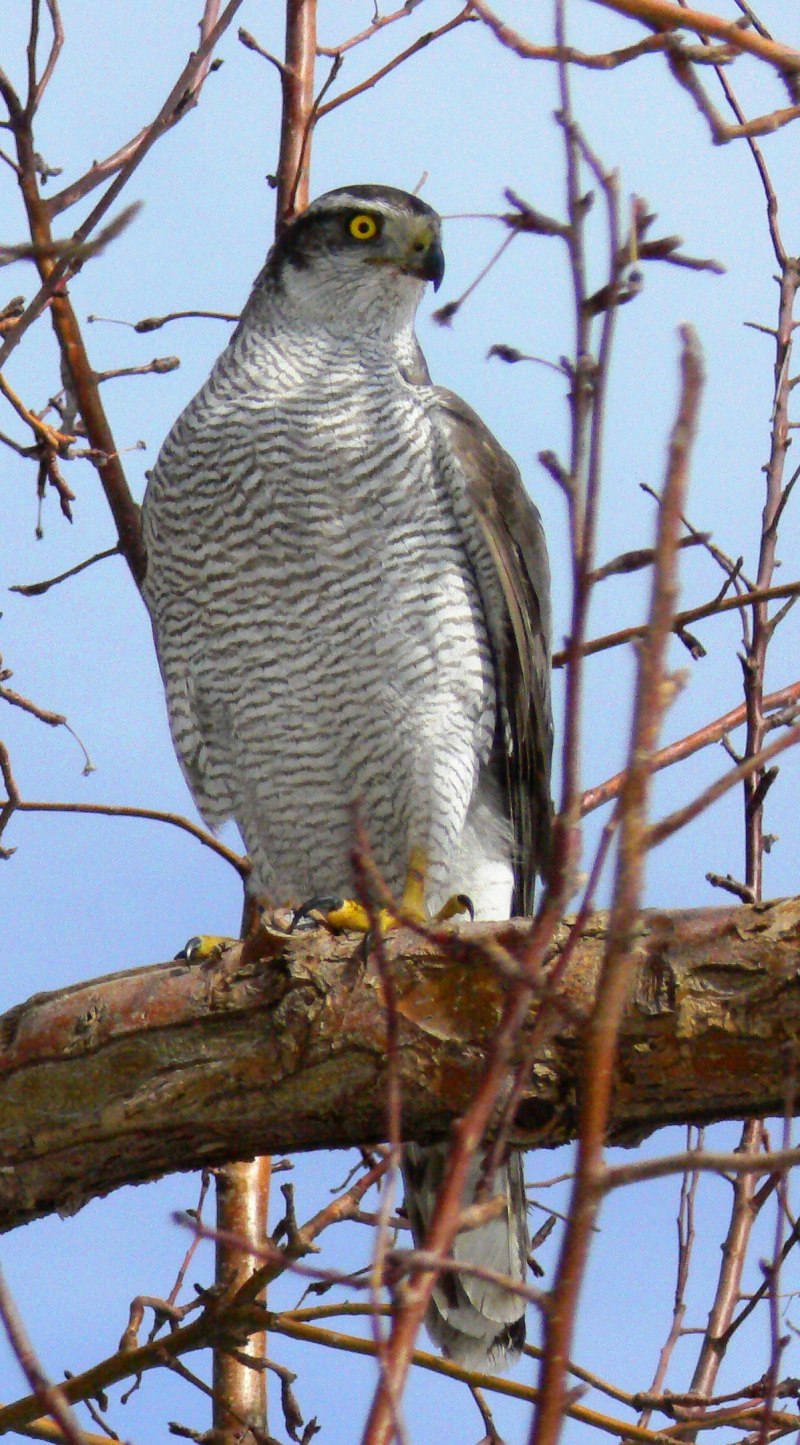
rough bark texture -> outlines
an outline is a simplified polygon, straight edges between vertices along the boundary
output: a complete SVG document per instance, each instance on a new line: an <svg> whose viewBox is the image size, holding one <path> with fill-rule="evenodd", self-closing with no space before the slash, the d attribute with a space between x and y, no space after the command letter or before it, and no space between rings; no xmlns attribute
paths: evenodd
<svg viewBox="0 0 800 1445"><path fill-rule="evenodd" d="M278 957L247 963L239 945L214 964L166 963L97 979L27 1001L0 1019L0 1226L3 1230L52 1211L67 1213L122 1184L257 1154L349 1146L383 1137L386 1072L385 1016L379 980L352 938L336 940L319 933L293 937ZM609 1136L630 1144L665 1123L782 1113L787 1070L800 1032L800 899L755 906L642 915L623 1028ZM404 931L387 945L397 975L404 1134L420 1141L441 1136L475 1090L500 1008L503 981L483 963L445 961L433 946ZM605 940L605 916L595 915L564 976L553 1033L539 1053L517 1117L514 1141L530 1148L560 1144L574 1135L582 1021L590 1008ZM461 940L493 939L517 947L530 925L466 925L455 931Z"/></svg>

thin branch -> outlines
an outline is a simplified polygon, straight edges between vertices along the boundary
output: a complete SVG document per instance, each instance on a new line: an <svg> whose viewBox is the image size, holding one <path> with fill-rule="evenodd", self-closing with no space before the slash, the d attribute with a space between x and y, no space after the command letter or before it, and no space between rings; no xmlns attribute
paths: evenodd
<svg viewBox="0 0 800 1445"><path fill-rule="evenodd" d="M662 53L676 44L672 34L655 34L629 46L607 52L588 53L567 45L541 45L531 42L498 17L483 0L471 0L472 9L488 27L502 45L523 59L551 61L605 71L610 71L637 59L645 54ZM692 59L699 63L714 64L731 60L736 52L730 45L715 47L712 59L708 52L695 48L691 53Z"/></svg>
<svg viewBox="0 0 800 1445"><path fill-rule="evenodd" d="M691 449L696 429L704 377L699 342L690 327L681 327L681 396L670 443L668 464L659 516L648 634L640 652L634 718L627 773L620 797L620 842L607 948L586 1039L575 1181L558 1269L546 1317L540 1403L531 1434L532 1445L553 1445L558 1438L565 1402L565 1376L580 1289L588 1256L590 1234L601 1200L597 1182L602 1168L602 1153L611 1102L618 1035L626 999L647 838L646 812L657 735L668 700L665 672L666 649L677 596L676 561Z"/></svg>
<svg viewBox="0 0 800 1445"><path fill-rule="evenodd" d="M800 70L800 51L767 38L755 31L744 29L739 23L726 20L715 14L676 4L671 0L592 0L597 4L626 16L659 31L689 29L701 36L712 36L730 46L735 52L751 54L773 66L780 73L797 74Z"/></svg>
<svg viewBox="0 0 800 1445"><path fill-rule="evenodd" d="M541 1392L534 1387L481 1372L468 1370L438 1356L415 1350L413 1354L413 1363L435 1374L474 1385L478 1388L536 1404ZM289 1314L270 1316L270 1330L297 1340L323 1345L338 1350L370 1356L375 1354L374 1341L322 1329L296 1320ZM675 1445L675 1438L661 1432L643 1430L640 1426L606 1416L570 1400L564 1412L570 1418L626 1440L634 1440L646 1445Z"/></svg>
<svg viewBox="0 0 800 1445"><path fill-rule="evenodd" d="M11 767L10 758L6 746L0 740L0 771L6 791L7 797L0 805L0 839L5 828L19 805L20 799L19 791L15 781ZM0 860L6 861L13 855L14 849L8 849L0 845Z"/></svg>
<svg viewBox="0 0 800 1445"><path fill-rule="evenodd" d="M513 240L517 232L512 230L503 240L474 278L467 286L459 297L447 303L432 313L432 319L441 325L450 325L453 319L464 303L474 292L498 262Z"/></svg>
<svg viewBox="0 0 800 1445"><path fill-rule="evenodd" d="M672 813L650 828L646 840L647 849L654 848L686 826L738 783L750 777L768 762L800 741L800 723L790 729L783 737L770 744L755 755L746 757L742 763L718 780L688 804Z"/></svg>
<svg viewBox="0 0 800 1445"><path fill-rule="evenodd" d="M180 121L197 103L203 86L212 66L213 52L240 7L242 0L231 0L218 18L219 0L207 0L198 48L190 54L189 59L156 118L110 156L92 165L84 175L59 192L49 197L46 203L48 216L52 218L84 197L110 176L123 171L125 176L114 186L114 196L101 202L103 213L155 141ZM96 221L94 211L84 225L93 230Z"/></svg>
<svg viewBox="0 0 800 1445"><path fill-rule="evenodd" d="M39 79L29 96L27 109L30 118L38 108L55 69L64 43L64 32L63 23L58 4L58 0L47 0L47 6L50 17L53 34L51 48L45 66Z"/></svg>
<svg viewBox="0 0 800 1445"><path fill-rule="evenodd" d="M64 727L75 740L84 756L83 776L87 776L96 769L82 740L69 723L66 716L44 708L18 692L5 686L5 679L12 675L9 670L3 669L0 673L0 699L12 706L17 707L50 727Z"/></svg>
<svg viewBox="0 0 800 1445"><path fill-rule="evenodd" d="M84 1445L82 1431L64 1396L63 1390L48 1380L37 1359L4 1278L0 1274L0 1316L13 1351L44 1414L51 1415L57 1422L68 1445Z"/></svg>
<svg viewBox="0 0 800 1445"><path fill-rule="evenodd" d="M660 1353L651 1385L647 1394L652 1398L658 1395L663 1387L670 1361L681 1334L686 1311L686 1294L691 1259L695 1238L695 1204L700 1175L696 1171L687 1169L683 1175L676 1221L678 1244L677 1273L672 1318L668 1334ZM646 1404L642 1410L639 1421L640 1425L649 1426L653 1408L653 1404ZM687 1144L691 1145L692 1125L687 1128ZM702 1134L698 1129L698 1140L702 1142Z"/></svg>
<svg viewBox="0 0 800 1445"><path fill-rule="evenodd" d="M766 602L800 595L800 581L773 587L756 588L724 599L718 597L710 602L676 614L671 630L677 633L698 621ZM618 630L617 632L593 639L583 644L582 652L585 657L620 646L644 636L648 626L644 623ZM564 650L553 654L553 667L557 668L565 666L568 660L568 652Z"/></svg>
<svg viewBox="0 0 800 1445"><path fill-rule="evenodd" d="M379 16L376 9L375 17L370 25L350 38L334 46L317 46L317 55L333 58L338 55L342 55L352 48L368 40L381 29L411 15L424 0L406 0L401 8L384 16Z"/></svg>
<svg viewBox="0 0 800 1445"><path fill-rule="evenodd" d="M157 329L175 320L190 319L216 319L233 323L239 321L239 314L208 310L187 310L168 313L162 316L145 318L133 324L133 329L139 333L146 333ZM99 320L105 318L89 317L88 320Z"/></svg>
<svg viewBox="0 0 800 1445"><path fill-rule="evenodd" d="M243 27L240 27L237 33L240 43L247 49L259 55L266 60L277 70L282 82L287 75L287 68L281 60L262 46L252 34Z"/></svg>
<svg viewBox="0 0 800 1445"><path fill-rule="evenodd" d="M601 566L594 569L589 577L593 586L612 576L627 575L653 565L656 555L654 548L638 548L620 554ZM706 536L688 536L680 540L679 550L701 545L708 540Z"/></svg>
<svg viewBox="0 0 800 1445"><path fill-rule="evenodd" d="M87 261L103 253L106 247L124 231L140 211L141 203L135 202L125 208L95 235L92 241L77 241L72 237L43 239L12 245L0 245L0 267L11 265L23 260L35 261L44 260L59 261L67 264L76 271ZM18 174L23 175L19 167Z"/></svg>
<svg viewBox="0 0 800 1445"><path fill-rule="evenodd" d="M465 23L469 23L477 18L472 14L472 0L468 0L463 11L434 30L424 34L405 50L400 53L368 78L339 95L319 108L317 119L321 119L337 108L370 89L414 55L441 37Z"/></svg>
<svg viewBox="0 0 800 1445"><path fill-rule="evenodd" d="M98 562L120 554L119 545L115 545L88 558L52 578L29 584L17 584L9 587L9 591L28 597L40 596L44 594L54 586L69 578L77 575Z"/></svg>
<svg viewBox="0 0 800 1445"><path fill-rule="evenodd" d="M722 145L738 139L772 134L800 117L800 105L779 108L735 125L726 123L704 90L686 57L673 50L670 54L670 68L677 81L691 96L697 108L707 121L714 145Z"/></svg>
<svg viewBox="0 0 800 1445"><path fill-rule="evenodd" d="M746 704L742 703L717 719L674 743L668 745L654 754L652 760L652 771L658 771L684 760L703 748L719 741L736 728L745 724L747 715ZM585 815L617 797L624 783L625 773L621 771L605 782L584 792L581 804L581 813ZM765 697L762 702L765 713L779 712L800 702L800 681Z"/></svg>
<svg viewBox="0 0 800 1445"><path fill-rule="evenodd" d="M152 374L159 375L167 374L179 368L181 364L180 358L175 356L153 358L149 363L94 372L95 380L99 385L111 379L127 378Z"/></svg>
<svg viewBox="0 0 800 1445"><path fill-rule="evenodd" d="M752 1152L732 1151L691 1150L654 1159L641 1159L629 1164L607 1167L603 1173L602 1190L606 1192L633 1184L662 1178L688 1170L734 1177L770 1175L782 1173L800 1165L800 1147Z"/></svg>
<svg viewBox="0 0 800 1445"><path fill-rule="evenodd" d="M709 884L733 895L746 904L751 904L756 901L753 888L729 875L722 875L712 872L707 872L705 876Z"/></svg>
<svg viewBox="0 0 800 1445"><path fill-rule="evenodd" d="M20 799L14 804L15 809L23 813L57 813L130 818L167 824L187 833L231 865L244 880L249 876L250 868L249 860L230 849L199 825L179 815L159 810L113 805L25 801Z"/></svg>
<svg viewBox="0 0 800 1445"><path fill-rule="evenodd" d="M39 442L61 456L65 455L76 438L72 435L66 435L49 426L25 405L0 372L0 392L9 403L17 414L31 429Z"/></svg>

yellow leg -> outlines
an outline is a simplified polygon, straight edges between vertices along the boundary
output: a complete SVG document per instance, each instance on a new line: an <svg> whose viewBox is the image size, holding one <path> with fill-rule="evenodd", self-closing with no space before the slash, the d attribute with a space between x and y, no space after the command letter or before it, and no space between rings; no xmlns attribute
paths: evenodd
<svg viewBox="0 0 800 1445"><path fill-rule="evenodd" d="M223 950L240 941L229 936L201 935L189 939L180 952L175 957L179 959L185 959L191 963L205 963L217 959ZM241 938L245 939L254 934L261 924L263 913L267 906L266 901L247 895L243 910Z"/></svg>
<svg viewBox="0 0 800 1445"><path fill-rule="evenodd" d="M211 935L200 935L189 939L182 949L175 955L176 959L184 959L191 964L207 963L218 958L224 949L239 941L231 937Z"/></svg>
<svg viewBox="0 0 800 1445"><path fill-rule="evenodd" d="M401 911L421 922L427 921L428 915L425 898L425 891L428 868L427 855L422 848L412 847L410 854L401 900Z"/></svg>
<svg viewBox="0 0 800 1445"><path fill-rule="evenodd" d="M426 905L426 886L428 870L428 860L425 850L415 846L410 851L398 916L387 909L381 909L378 915L378 926L383 934L402 925L403 919L411 919L420 923L427 923L431 918ZM352 899L313 899L297 912L296 919L314 913L322 917L326 926L335 932L348 931L367 933L371 927L370 915L360 903ZM433 921L442 922L465 913L475 916L471 902L464 893L450 897L436 915Z"/></svg>

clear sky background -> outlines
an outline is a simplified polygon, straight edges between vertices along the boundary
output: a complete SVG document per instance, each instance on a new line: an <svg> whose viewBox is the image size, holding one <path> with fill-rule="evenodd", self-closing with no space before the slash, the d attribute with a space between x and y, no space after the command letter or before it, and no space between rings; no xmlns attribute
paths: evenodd
<svg viewBox="0 0 800 1445"><path fill-rule="evenodd" d="M450 34L318 127L311 190L370 180L414 189L444 214L447 275L439 298L424 301L418 331L435 379L465 396L516 458L544 517L551 546L557 645L566 629L569 604L563 499L535 459L539 449L563 450L568 422L563 379L543 367L486 361L488 346L500 341L554 361L571 350L572 320L566 262L557 241L520 235L447 330L430 321L432 307L460 294L503 238L496 221L457 217L501 210L507 184L542 211L563 215L563 162L554 71L511 56L477 23ZM682 234L688 252L720 259L724 277L651 265L642 294L620 313L609 412L599 560L652 541L654 506L639 484L660 485L677 394L677 325L687 319L697 327L709 370L688 515L751 570L757 553L773 378L770 339L742 323L775 324L777 290L760 186L745 142L714 149L703 121L657 55L612 73L574 74L575 113L606 165L619 169L621 193L643 195L659 216L654 234ZM68 716L97 767L87 778L74 740L4 707L0 724L24 798L127 803L196 815L172 752L148 621L122 560L106 561L35 601L7 592L8 585L52 576L116 540L96 475L86 462L64 468L77 497L71 528L50 493L43 508L44 538L36 540L35 469L0 449L2 652L19 691ZM235 26L219 48L225 65L207 81L200 106L152 150L125 195L146 203L132 226L70 286L76 312L126 321L183 308L240 309L273 231L273 195L264 178L275 165L279 115L277 74L236 40ZM182 833L148 823L17 814L3 840L18 850L0 869L0 933L16 966L0 979L0 1006L94 975L168 958L195 932L237 932L241 891L234 873ZM42 1220L4 1240L0 1255L41 1359L56 1378L114 1351L134 1294L167 1294L187 1240L169 1221L170 1210L195 1204L198 1181L184 1175L93 1203L71 1220ZM195 41L198 0L63 2L67 42L40 116L39 150L69 181L155 116ZM670 1321L677 1179L613 1198L602 1215L574 1356L626 1388L647 1386ZM200 385L230 332L226 323L192 320L146 336L102 321L86 327L91 359L98 371L178 354L182 366L168 375L107 382L103 395L136 499L171 422ZM704 873L743 873L741 801L737 793L651 857L646 901L664 907L723 903ZM298 1369L300 1406L319 1416L326 1445L356 1441L375 1379L372 1363L304 1351L275 1339L274 1356ZM689 670L688 685L668 717L665 740L678 738L742 700L737 621L730 618L697 626L709 655L698 664L675 642L672 664ZM593 785L618 770L627 746L633 654L624 649L589 662L584 782ZM110 1416L121 1437L142 1442L165 1438L167 1418L205 1429L207 1404L180 1382L151 1374L131 1402ZM415 1442L479 1440L482 1426L464 1391L417 1373L408 1394L409 1435ZM766 894L797 893L797 757L785 756L767 807L766 827L781 838L766 862ZM454 5L434 0L348 57L336 85L343 90L455 11ZM701 1325L730 1202L727 1185L711 1179L699 1191L703 1234L689 1303ZM36 409L59 387L55 347L44 323L15 352L8 379ZM800 250L795 127L763 141L780 199L787 249ZM593 635L643 618L645 575L604 583L593 604ZM583 0L570 0L570 39L593 50L631 42L642 33ZM717 748L657 780L655 813L669 812L727 766ZM308 1216L351 1165L349 1154L298 1160L299 1217ZM331 45L370 22L368 0L321 4L321 42ZM27 6L19 0L0 17L1 61L22 85ZM282 5L247 0L238 18L271 52L282 51ZM778 84L749 61L733 72L747 111L786 103ZM692 550L681 565L685 606L711 599L722 579L707 557ZM763 1325L735 1349L721 1382L759 1377L770 1355ZM797 619L792 613L770 649L769 689L797 678ZM540 41L551 40L551 4L503 0L502 15ZM24 224L9 168L1 167L3 242L23 240ZM527 1438L528 1409L497 1398L496 1421L509 1445ZM770 0L759 12L783 39L800 45L796 8ZM793 580L798 518L793 500L782 523L780 580ZM569 1166L569 1152L528 1158L528 1178L541 1181ZM670 1387L685 1388L698 1345L692 1336L678 1348ZM592 280L605 279L604 224L599 203L593 221ZM31 271L21 266L3 272L3 298L35 292ZM0 1344L0 1400L22 1389L17 1364ZM71 232L89 208L85 202L63 217L58 234ZM643 1147L674 1148L683 1135L669 1130ZM714 1133L722 1148L739 1138L736 1124ZM292 1302L300 1288L282 1282L274 1301ZM557 1233L541 1252L548 1273L556 1257ZM209 1282L209 1249L190 1277ZM0 428L28 441L7 409ZM351 1228L353 1260L368 1237ZM568 1423L564 1438L582 1442L587 1432ZM586 827L587 859L601 818ZM800 1373L791 1347L785 1373ZM530 1360L516 1373L533 1382ZM552 1189L536 1197L564 1203Z"/></svg>

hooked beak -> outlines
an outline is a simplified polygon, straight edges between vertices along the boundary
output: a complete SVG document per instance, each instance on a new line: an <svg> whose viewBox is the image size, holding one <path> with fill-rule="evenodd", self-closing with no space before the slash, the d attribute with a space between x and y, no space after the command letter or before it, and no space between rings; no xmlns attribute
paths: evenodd
<svg viewBox="0 0 800 1445"><path fill-rule="evenodd" d="M419 273L424 279L433 283L434 290L438 291L445 273L445 260L440 241L436 240L429 245L422 258L422 264Z"/></svg>
<svg viewBox="0 0 800 1445"><path fill-rule="evenodd" d="M438 291L444 275L445 267L444 255L438 239L433 238L423 246L418 240L412 249L408 252L401 265L401 269L407 274L433 283L434 290Z"/></svg>
<svg viewBox="0 0 800 1445"><path fill-rule="evenodd" d="M435 290L438 290L444 276L445 266L444 256L440 242L430 226L426 225L423 229L418 229L411 240L404 239L404 244L395 251L387 254L364 257L368 262L375 265L388 266L415 279L432 282Z"/></svg>

